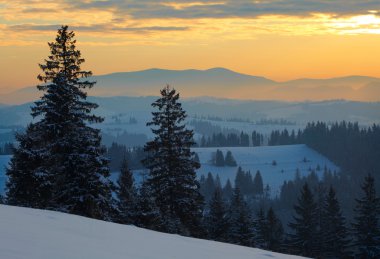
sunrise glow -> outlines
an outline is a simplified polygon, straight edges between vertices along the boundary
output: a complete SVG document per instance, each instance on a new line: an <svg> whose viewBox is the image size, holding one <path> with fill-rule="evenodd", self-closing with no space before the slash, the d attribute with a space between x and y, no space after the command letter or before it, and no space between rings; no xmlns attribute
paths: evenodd
<svg viewBox="0 0 380 259"><path fill-rule="evenodd" d="M335 1L327 7L320 3L325 1L309 1L293 6L291 2L265 1L140 1L136 0L100 1L84 0L80 1L0 0L0 52L1 58L0 93L35 84L39 69L37 65L48 52L47 42L53 40L57 28L62 24L67 24L76 32L79 47L87 61L85 66L96 74L102 74L120 71L131 71L155 67L174 69L224 67L243 73L263 76L280 81L306 77L319 78L333 77L357 74L380 77L380 66L378 62L380 58L380 17L378 16L379 4L374 4L361 7L353 1Z"/></svg>

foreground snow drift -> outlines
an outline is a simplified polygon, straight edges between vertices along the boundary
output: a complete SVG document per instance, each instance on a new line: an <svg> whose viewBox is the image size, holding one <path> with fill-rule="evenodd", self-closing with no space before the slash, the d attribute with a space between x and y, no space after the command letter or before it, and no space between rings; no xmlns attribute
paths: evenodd
<svg viewBox="0 0 380 259"><path fill-rule="evenodd" d="M274 253L256 249L221 243L161 233L130 226L120 225L56 212L0 205L0 258L15 259L52 259L74 259L78 258L85 259L89 258L94 259L154 259L217 259L232 258L236 259L271 258L296 258L292 256Z"/></svg>

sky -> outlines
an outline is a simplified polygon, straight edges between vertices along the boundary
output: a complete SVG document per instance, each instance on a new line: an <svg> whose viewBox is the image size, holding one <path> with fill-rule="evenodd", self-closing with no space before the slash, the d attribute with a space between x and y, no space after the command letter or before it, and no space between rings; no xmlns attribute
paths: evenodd
<svg viewBox="0 0 380 259"><path fill-rule="evenodd" d="M205 0L201 1L139 0L0 0L0 93L10 92L16 89L37 84L37 76L40 72L38 63L42 63L49 53L47 42L54 40L58 28L64 23L76 32L77 45L86 61L83 68L92 71L95 75L126 71L133 71L154 68L177 69L206 69L214 67L223 67L243 73L267 77L273 80L283 81L301 78L326 78L353 75L363 75L380 77L380 0Z"/></svg>

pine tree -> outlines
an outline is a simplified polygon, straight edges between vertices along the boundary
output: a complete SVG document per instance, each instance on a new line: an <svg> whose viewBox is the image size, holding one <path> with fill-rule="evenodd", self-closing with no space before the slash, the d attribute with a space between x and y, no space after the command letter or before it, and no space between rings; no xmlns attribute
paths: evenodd
<svg viewBox="0 0 380 259"><path fill-rule="evenodd" d="M217 174L215 178L214 184L215 182L215 188L220 188L222 191L222 186L220 178L218 174Z"/></svg>
<svg viewBox="0 0 380 259"><path fill-rule="evenodd" d="M209 212L205 220L207 231L208 237L209 239L224 242L228 241L229 225L228 213L227 207L223 199L222 195L222 191L220 188L216 188L212 198L209 204Z"/></svg>
<svg viewBox="0 0 380 259"><path fill-rule="evenodd" d="M245 191L246 180L245 173L239 165L235 178L235 188L239 188L239 191L242 192L242 195L246 194Z"/></svg>
<svg viewBox="0 0 380 259"><path fill-rule="evenodd" d="M356 213L355 221L353 225L353 233L355 238L354 245L357 249L357 254L358 258L380 258L380 228L379 223L380 201L376 194L374 178L369 174L365 179L362 189L365 195L361 199L357 199L356 202L357 204L355 209Z"/></svg>
<svg viewBox="0 0 380 259"><path fill-rule="evenodd" d="M250 172L251 171L247 171L246 173L245 171L245 184L244 182L242 193L248 196L253 194L254 189L253 188L253 183L252 176Z"/></svg>
<svg viewBox="0 0 380 259"><path fill-rule="evenodd" d="M256 195L263 195L264 191L263 182L262 177L260 171L257 171L253 181L253 194Z"/></svg>
<svg viewBox="0 0 380 259"><path fill-rule="evenodd" d="M164 231L165 229L163 220L161 216L160 211L155 202L149 186L145 180L139 189L137 198L136 203L135 222L136 226L159 231Z"/></svg>
<svg viewBox="0 0 380 259"><path fill-rule="evenodd" d="M206 179L204 186L204 189L202 193L203 194L206 201L209 201L212 197L214 193L216 188L215 184L214 179L211 173L209 172Z"/></svg>
<svg viewBox="0 0 380 259"><path fill-rule="evenodd" d="M323 221L324 217L324 206L326 198L326 189L323 184L319 182L318 178L317 178L315 183L315 179L311 181L309 180L312 175L313 174L310 174L307 179L308 184L315 184L314 190L315 190L314 194L315 192L316 213L316 229L317 233L315 237L315 256L317 257L321 257L322 253L324 252L322 247L323 239L322 234L322 230L324 223Z"/></svg>
<svg viewBox="0 0 380 259"><path fill-rule="evenodd" d="M236 160L234 158L231 151L227 151L225 159L224 158L225 164L226 166L235 167L237 166Z"/></svg>
<svg viewBox="0 0 380 259"><path fill-rule="evenodd" d="M261 206L259 210L256 214L256 218L254 222L255 228L255 247L263 249L267 249L268 246L267 241L267 226L268 228L267 222L264 211L262 207Z"/></svg>
<svg viewBox="0 0 380 259"><path fill-rule="evenodd" d="M102 118L91 114L92 109L97 108L97 104L86 101L87 93L83 90L93 87L95 83L84 79L91 76L91 72L81 70L81 65L84 61L79 50L76 50L74 32L68 30L68 26L62 26L58 31L55 42L49 43L51 53L40 67L44 73L37 78L44 84L38 86L39 90L44 92L41 100L37 101L32 109L32 116L40 120L31 126L24 137L31 146L25 145L20 140L21 147L26 149L15 152L16 156L8 171L11 182L16 177L12 176L27 169L19 161L18 155L23 155L25 151L30 151L28 155L33 156L32 166L27 173L43 180L36 181L38 194L44 207L95 218L102 219L107 218L112 200L111 194L112 184L107 178L109 175L108 162L104 155L105 150L101 145L100 130L88 126L89 123L102 122ZM17 188L16 183L10 183L8 193L12 197L12 188ZM42 187L45 192L39 192Z"/></svg>
<svg viewBox="0 0 380 259"><path fill-rule="evenodd" d="M233 190L232 185L229 179L227 179L227 181L224 187L223 188L223 195L224 199L228 201L231 200L231 199L233 195Z"/></svg>
<svg viewBox="0 0 380 259"><path fill-rule="evenodd" d="M200 160L198 155L196 152L194 155L193 161L194 159L194 162L198 163L199 164L200 164Z"/></svg>
<svg viewBox="0 0 380 259"><path fill-rule="evenodd" d="M194 145L193 136L193 131L186 129L184 122L186 114L178 101L179 97L175 90L168 86L161 90L161 97L151 105L159 110L152 113L154 119L146 125L153 126L152 131L155 136L153 141L148 142L144 148L147 153L147 157L143 162L150 172L148 180L148 183L155 201L165 222L168 232L194 236L199 234L203 200L199 192L200 187L196 177L196 170L200 165L193 160L194 153L189 149Z"/></svg>
<svg viewBox="0 0 380 259"><path fill-rule="evenodd" d="M132 173L129 169L126 158L124 158L120 169L120 173L119 177L117 181L117 190L116 192L118 200L117 202L118 214L118 222L125 224L133 224L136 217L135 213L136 209L137 190L136 190Z"/></svg>
<svg viewBox="0 0 380 259"><path fill-rule="evenodd" d="M19 143L18 147L14 149L14 154L10 161L10 165L6 170L8 180L6 184L6 202L11 205L15 205L20 206L36 208L45 208L49 202L51 197L52 180L42 166L45 157L44 153L40 152L43 148L41 139L42 133L38 124L29 124L24 134L20 133L16 134L16 139Z"/></svg>
<svg viewBox="0 0 380 259"><path fill-rule="evenodd" d="M289 226L293 231L293 233L289 235L289 243L290 251L294 253L299 255L311 257L315 256L316 252L315 250L317 246L316 242L315 242L317 234L317 206L314 200L314 197L309 188L307 183L305 183L302 189L301 193L301 197L298 198L298 204L294 206L295 211L298 216L293 216L294 222L290 223Z"/></svg>
<svg viewBox="0 0 380 259"><path fill-rule="evenodd" d="M345 219L342 215L341 209L334 190L331 186L329 192L325 200L323 208L322 216L321 233L321 242L322 240L321 249L321 258L338 258L345 257L349 255L348 249L349 243L348 237L348 233L347 229L345 225Z"/></svg>
<svg viewBox="0 0 380 259"><path fill-rule="evenodd" d="M215 166L222 167L224 167L225 166L225 162L223 154L223 152L218 149L217 150L215 154Z"/></svg>
<svg viewBox="0 0 380 259"><path fill-rule="evenodd" d="M229 235L229 242L232 243L245 246L252 246L254 242L253 223L252 217L249 208L247 204L244 200L240 192L239 188L235 188L230 207L229 214L230 222Z"/></svg>
<svg viewBox="0 0 380 259"><path fill-rule="evenodd" d="M267 246L266 248L271 251L280 252L281 250L282 245L283 241L283 234L284 232L283 227L281 222L277 217L271 206L267 213L266 218L267 225L266 232L266 240Z"/></svg>

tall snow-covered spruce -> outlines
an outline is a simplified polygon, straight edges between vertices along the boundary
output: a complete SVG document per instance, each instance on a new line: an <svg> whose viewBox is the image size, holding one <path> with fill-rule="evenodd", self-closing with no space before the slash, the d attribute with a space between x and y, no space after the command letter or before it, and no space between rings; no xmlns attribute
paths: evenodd
<svg viewBox="0 0 380 259"><path fill-rule="evenodd" d="M195 170L201 166L194 159L195 154L190 150L191 146L195 144L193 140L193 131L186 128L185 122L186 114L179 101L179 94L173 89L168 86L161 90L161 97L151 105L159 110L152 112L153 118L147 125L152 127L151 130L155 136L153 140L149 142L144 146L148 156L143 162L150 172L147 182L154 200L160 211L167 232L187 235L200 236L200 229L203 199L199 192L199 184L196 178L196 174Z"/></svg>
<svg viewBox="0 0 380 259"><path fill-rule="evenodd" d="M43 72L37 77L42 83L37 89L44 92L40 100L36 101L31 114L37 121L29 126L25 134L18 136L19 144L7 172L9 179L7 196L10 203L58 210L71 213L101 219L107 218L112 198L111 194L112 184L108 179L109 171L101 142L100 131L89 126L89 124L102 122L102 118L90 113L99 105L87 101L86 89L93 87L95 83L85 79L93 73L81 70L81 65L85 60L81 57L81 53L75 46L74 32L68 30L68 26L62 26L58 31L55 42L49 42L50 54L43 64L39 65ZM20 190L27 182L31 179L36 192L32 196L33 201L24 202L18 198L23 195ZM34 192L29 188L28 193ZM27 176L21 179L22 175Z"/></svg>

